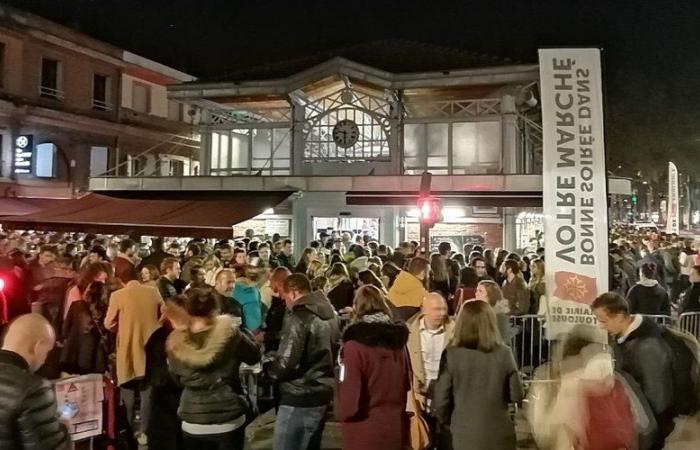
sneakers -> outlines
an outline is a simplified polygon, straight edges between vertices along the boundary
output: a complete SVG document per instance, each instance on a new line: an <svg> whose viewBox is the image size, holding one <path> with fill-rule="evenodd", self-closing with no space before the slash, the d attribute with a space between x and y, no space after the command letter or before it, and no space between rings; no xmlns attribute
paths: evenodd
<svg viewBox="0 0 700 450"><path fill-rule="evenodd" d="M145 446L148 444L148 440L146 434L144 433L138 432L140 433L136 433L135 437L139 446Z"/></svg>

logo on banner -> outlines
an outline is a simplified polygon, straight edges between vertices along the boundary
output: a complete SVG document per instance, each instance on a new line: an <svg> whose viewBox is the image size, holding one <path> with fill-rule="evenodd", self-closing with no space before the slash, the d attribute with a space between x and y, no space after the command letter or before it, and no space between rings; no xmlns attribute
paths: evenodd
<svg viewBox="0 0 700 450"><path fill-rule="evenodd" d="M596 279L594 278L567 271L560 271L555 273L555 289L554 296L562 300L568 300L589 305L594 301L597 295L597 290Z"/></svg>

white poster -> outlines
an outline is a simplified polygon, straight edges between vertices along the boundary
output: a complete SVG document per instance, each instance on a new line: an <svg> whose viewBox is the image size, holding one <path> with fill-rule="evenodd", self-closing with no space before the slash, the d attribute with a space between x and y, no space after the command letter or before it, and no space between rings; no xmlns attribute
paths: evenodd
<svg viewBox="0 0 700 450"><path fill-rule="evenodd" d="M607 190L605 162L600 50L588 48L544 49L539 51L544 148L543 153L543 203L547 298L549 302L548 335L550 339L558 339L576 327L602 342L608 342L605 334L595 327L596 321L589 306L597 296L608 290L608 243Z"/></svg>
<svg viewBox="0 0 700 450"><path fill-rule="evenodd" d="M59 414L68 423L68 430L73 441L77 441L102 434L103 426L103 405L104 395L102 374L91 374L59 380L55 382L55 389Z"/></svg>
<svg viewBox="0 0 700 450"><path fill-rule="evenodd" d="M678 172L674 163L669 162L668 171L668 187L667 218L666 233L670 234L674 233L678 235L680 226L679 194Z"/></svg>

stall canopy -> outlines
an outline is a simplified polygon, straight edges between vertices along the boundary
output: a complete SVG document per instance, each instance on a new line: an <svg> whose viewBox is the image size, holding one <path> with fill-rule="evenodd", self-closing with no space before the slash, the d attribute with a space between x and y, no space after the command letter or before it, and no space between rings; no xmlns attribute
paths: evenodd
<svg viewBox="0 0 700 450"><path fill-rule="evenodd" d="M201 195L201 199L172 200L115 198L97 194L89 194L81 198L67 201L59 205L29 214L18 216L0 217L0 223L10 228L35 230L84 232L108 234L124 234L195 237L227 239L232 237L232 226L262 213L268 208L272 208L287 198L290 192L245 192L230 194L230 198L212 197Z"/></svg>
<svg viewBox="0 0 700 450"><path fill-rule="evenodd" d="M11 216L24 215L38 212L47 208L55 207L68 201L71 199L24 197L7 197L5 198L0 198L0 217L5 216Z"/></svg>

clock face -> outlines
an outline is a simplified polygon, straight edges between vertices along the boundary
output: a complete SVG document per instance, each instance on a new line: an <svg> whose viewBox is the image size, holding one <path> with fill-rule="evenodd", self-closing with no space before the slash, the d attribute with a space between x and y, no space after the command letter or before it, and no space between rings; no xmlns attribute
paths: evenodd
<svg viewBox="0 0 700 450"><path fill-rule="evenodd" d="M335 127L333 128L332 135L334 141L339 147L348 148L356 144L359 138L359 129L356 123L349 119L345 119L336 123Z"/></svg>

